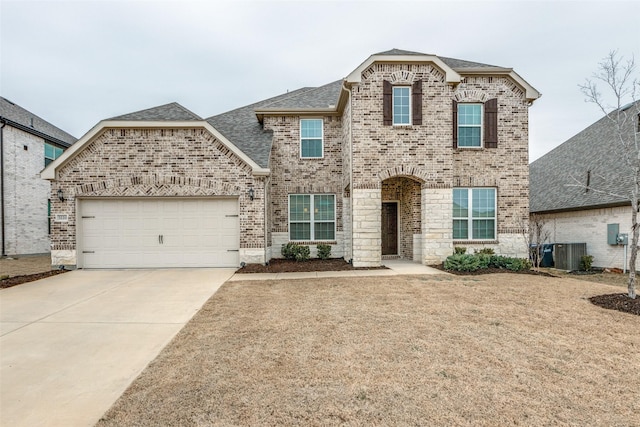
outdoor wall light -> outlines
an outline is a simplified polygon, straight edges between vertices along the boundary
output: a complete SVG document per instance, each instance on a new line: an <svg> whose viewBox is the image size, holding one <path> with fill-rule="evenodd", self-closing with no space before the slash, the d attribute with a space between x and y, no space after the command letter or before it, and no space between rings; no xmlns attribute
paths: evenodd
<svg viewBox="0 0 640 427"><path fill-rule="evenodd" d="M251 201L255 200L254 199L254 190L255 189L251 188L248 190L248 194Z"/></svg>
<svg viewBox="0 0 640 427"><path fill-rule="evenodd" d="M62 189L58 189L57 192L57 196L59 200L59 201L64 202L65 200Z"/></svg>

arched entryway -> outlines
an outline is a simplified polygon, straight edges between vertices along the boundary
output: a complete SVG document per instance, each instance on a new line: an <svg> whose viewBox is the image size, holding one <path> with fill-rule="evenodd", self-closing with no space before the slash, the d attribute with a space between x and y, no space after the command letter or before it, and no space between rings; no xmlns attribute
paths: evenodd
<svg viewBox="0 0 640 427"><path fill-rule="evenodd" d="M381 253L383 259L401 258L419 261L421 252L419 245L422 225L421 214L421 183L416 179L406 176L393 176L382 181L381 190Z"/></svg>

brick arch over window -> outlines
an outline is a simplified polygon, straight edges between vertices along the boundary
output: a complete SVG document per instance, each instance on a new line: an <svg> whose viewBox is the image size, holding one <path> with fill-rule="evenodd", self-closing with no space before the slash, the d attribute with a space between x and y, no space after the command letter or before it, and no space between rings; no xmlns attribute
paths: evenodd
<svg viewBox="0 0 640 427"><path fill-rule="evenodd" d="M455 92L453 96L453 100L457 102L469 102L484 103L490 99L490 96L486 92L476 89L471 90L460 90Z"/></svg>
<svg viewBox="0 0 640 427"><path fill-rule="evenodd" d="M429 172L418 167L401 165L396 167L387 169L379 173L378 176L381 182L389 178L396 177L404 177L412 179L422 184L423 184L431 178L432 173Z"/></svg>
<svg viewBox="0 0 640 427"><path fill-rule="evenodd" d="M75 188L75 196L109 196L113 197L130 196L162 197L167 196L236 196L242 193L242 189L236 185L221 183L211 179L180 176L170 176L144 175L97 181L80 185Z"/></svg>

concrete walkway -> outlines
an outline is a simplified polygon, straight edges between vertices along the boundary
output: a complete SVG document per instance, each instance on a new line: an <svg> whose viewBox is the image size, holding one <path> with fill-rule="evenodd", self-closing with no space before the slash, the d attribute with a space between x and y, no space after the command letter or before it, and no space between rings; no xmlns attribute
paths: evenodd
<svg viewBox="0 0 640 427"><path fill-rule="evenodd" d="M383 264L389 269L361 270L355 270L316 272L269 273L236 274L228 281L265 280L296 279L331 277L352 277L375 276L414 275L423 275L450 274L443 271L414 262L400 259L401 260L383 260Z"/></svg>
<svg viewBox="0 0 640 427"><path fill-rule="evenodd" d="M227 279L233 275L234 269L172 269L168 270L79 270L0 291L0 426L92 426L142 371Z"/></svg>

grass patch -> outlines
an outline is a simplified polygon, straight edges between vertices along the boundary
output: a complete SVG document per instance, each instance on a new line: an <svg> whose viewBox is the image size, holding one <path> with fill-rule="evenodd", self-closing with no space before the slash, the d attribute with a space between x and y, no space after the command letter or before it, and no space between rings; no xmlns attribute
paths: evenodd
<svg viewBox="0 0 640 427"><path fill-rule="evenodd" d="M512 274L497 274L439 281L438 276L403 276L226 283L102 418L98 426L143 425L601 425L640 425L640 401L636 398L640 380L636 367L640 366L640 317L596 307L587 298L616 290L610 286L576 280Z"/></svg>

